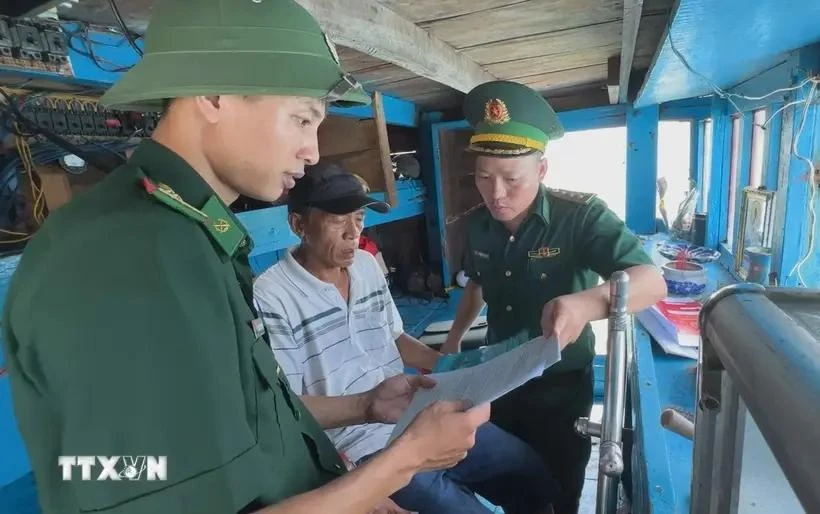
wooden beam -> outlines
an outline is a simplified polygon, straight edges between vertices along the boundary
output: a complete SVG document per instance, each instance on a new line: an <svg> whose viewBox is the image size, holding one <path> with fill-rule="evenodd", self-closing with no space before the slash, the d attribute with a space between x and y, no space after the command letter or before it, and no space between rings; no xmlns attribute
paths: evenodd
<svg viewBox="0 0 820 514"><path fill-rule="evenodd" d="M296 0L312 14L335 42L394 64L459 91L466 92L480 84L496 78L474 61L459 53L451 46L374 0Z"/></svg>
<svg viewBox="0 0 820 514"><path fill-rule="evenodd" d="M620 59L619 101L623 104L627 102L629 87L629 79L633 64L637 39L643 8L643 0L624 0L622 39Z"/></svg>
<svg viewBox="0 0 820 514"><path fill-rule="evenodd" d="M398 197L396 188L395 177L393 170L386 121L384 114L382 96L380 92L375 91L373 101L373 108L378 137L379 147L380 161L385 182L386 195L388 202L392 207L396 207L398 203Z"/></svg>
<svg viewBox="0 0 820 514"><path fill-rule="evenodd" d="M608 91L610 104L615 104L619 103L620 93L619 81L620 81L620 56L614 56L609 59L607 65L608 69L607 84L607 89Z"/></svg>

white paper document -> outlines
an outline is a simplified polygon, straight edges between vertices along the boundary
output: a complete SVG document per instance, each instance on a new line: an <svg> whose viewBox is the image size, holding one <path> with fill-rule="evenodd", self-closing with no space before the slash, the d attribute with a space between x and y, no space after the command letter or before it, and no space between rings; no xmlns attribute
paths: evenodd
<svg viewBox="0 0 820 514"><path fill-rule="evenodd" d="M558 343L554 337L547 339L540 336L486 362L471 367L427 375L436 381L436 385L430 389L421 389L416 392L412 401L395 426L390 438L391 442L401 434L420 411L436 401L469 400L474 406L490 402L498 398L538 376L561 359Z"/></svg>

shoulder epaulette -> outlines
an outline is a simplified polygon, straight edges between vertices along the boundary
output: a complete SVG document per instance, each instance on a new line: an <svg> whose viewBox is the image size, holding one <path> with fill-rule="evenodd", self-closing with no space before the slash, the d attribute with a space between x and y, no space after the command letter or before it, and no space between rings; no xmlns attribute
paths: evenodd
<svg viewBox="0 0 820 514"><path fill-rule="evenodd" d="M142 185L147 193L153 198L186 216L200 223L215 242L228 256L233 257L245 240L245 232L233 222L228 212L215 196L211 197L201 209L196 208L185 201L167 185L161 183L157 184L145 175L141 174Z"/></svg>
<svg viewBox="0 0 820 514"><path fill-rule="evenodd" d="M552 189L548 188L547 190L550 195L555 197L561 199L580 204L587 204L597 197L597 195L593 193L589 193L570 191L558 189Z"/></svg>

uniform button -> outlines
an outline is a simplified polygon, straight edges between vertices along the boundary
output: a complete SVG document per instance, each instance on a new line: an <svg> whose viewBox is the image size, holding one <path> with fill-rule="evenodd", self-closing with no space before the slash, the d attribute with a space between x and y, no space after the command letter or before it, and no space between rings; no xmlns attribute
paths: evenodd
<svg viewBox="0 0 820 514"><path fill-rule="evenodd" d="M510 312L511 310L512 312L512 307L511 305L507 305L506 307L506 311Z"/></svg>
<svg viewBox="0 0 820 514"><path fill-rule="evenodd" d="M511 276L511 271L507 270L505 273L506 276L509 277Z"/></svg>
<svg viewBox="0 0 820 514"><path fill-rule="evenodd" d="M510 243L511 242L514 242L515 240L515 238L512 234L509 238Z"/></svg>
<svg viewBox="0 0 820 514"><path fill-rule="evenodd" d="M482 272L478 271L476 272L477 276L479 276L482 274L480 273Z"/></svg>
<svg viewBox="0 0 820 514"><path fill-rule="evenodd" d="M338 464L335 464L335 468L340 471L344 469L342 465Z"/></svg>
<svg viewBox="0 0 820 514"><path fill-rule="evenodd" d="M542 281L543 280L546 279L547 275L546 273L541 273L540 277Z"/></svg>

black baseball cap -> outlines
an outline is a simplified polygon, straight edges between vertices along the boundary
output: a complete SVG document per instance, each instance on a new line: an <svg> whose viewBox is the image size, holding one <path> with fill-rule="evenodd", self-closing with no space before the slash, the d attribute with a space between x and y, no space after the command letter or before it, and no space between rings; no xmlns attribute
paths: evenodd
<svg viewBox="0 0 820 514"><path fill-rule="evenodd" d="M304 177L296 181L295 187L289 191L287 198L288 211L299 213L310 207L334 214L348 214L365 207L380 213L387 213L390 208L389 204L374 199L368 196L364 186L356 176L346 171L335 162L325 162L306 168Z"/></svg>

